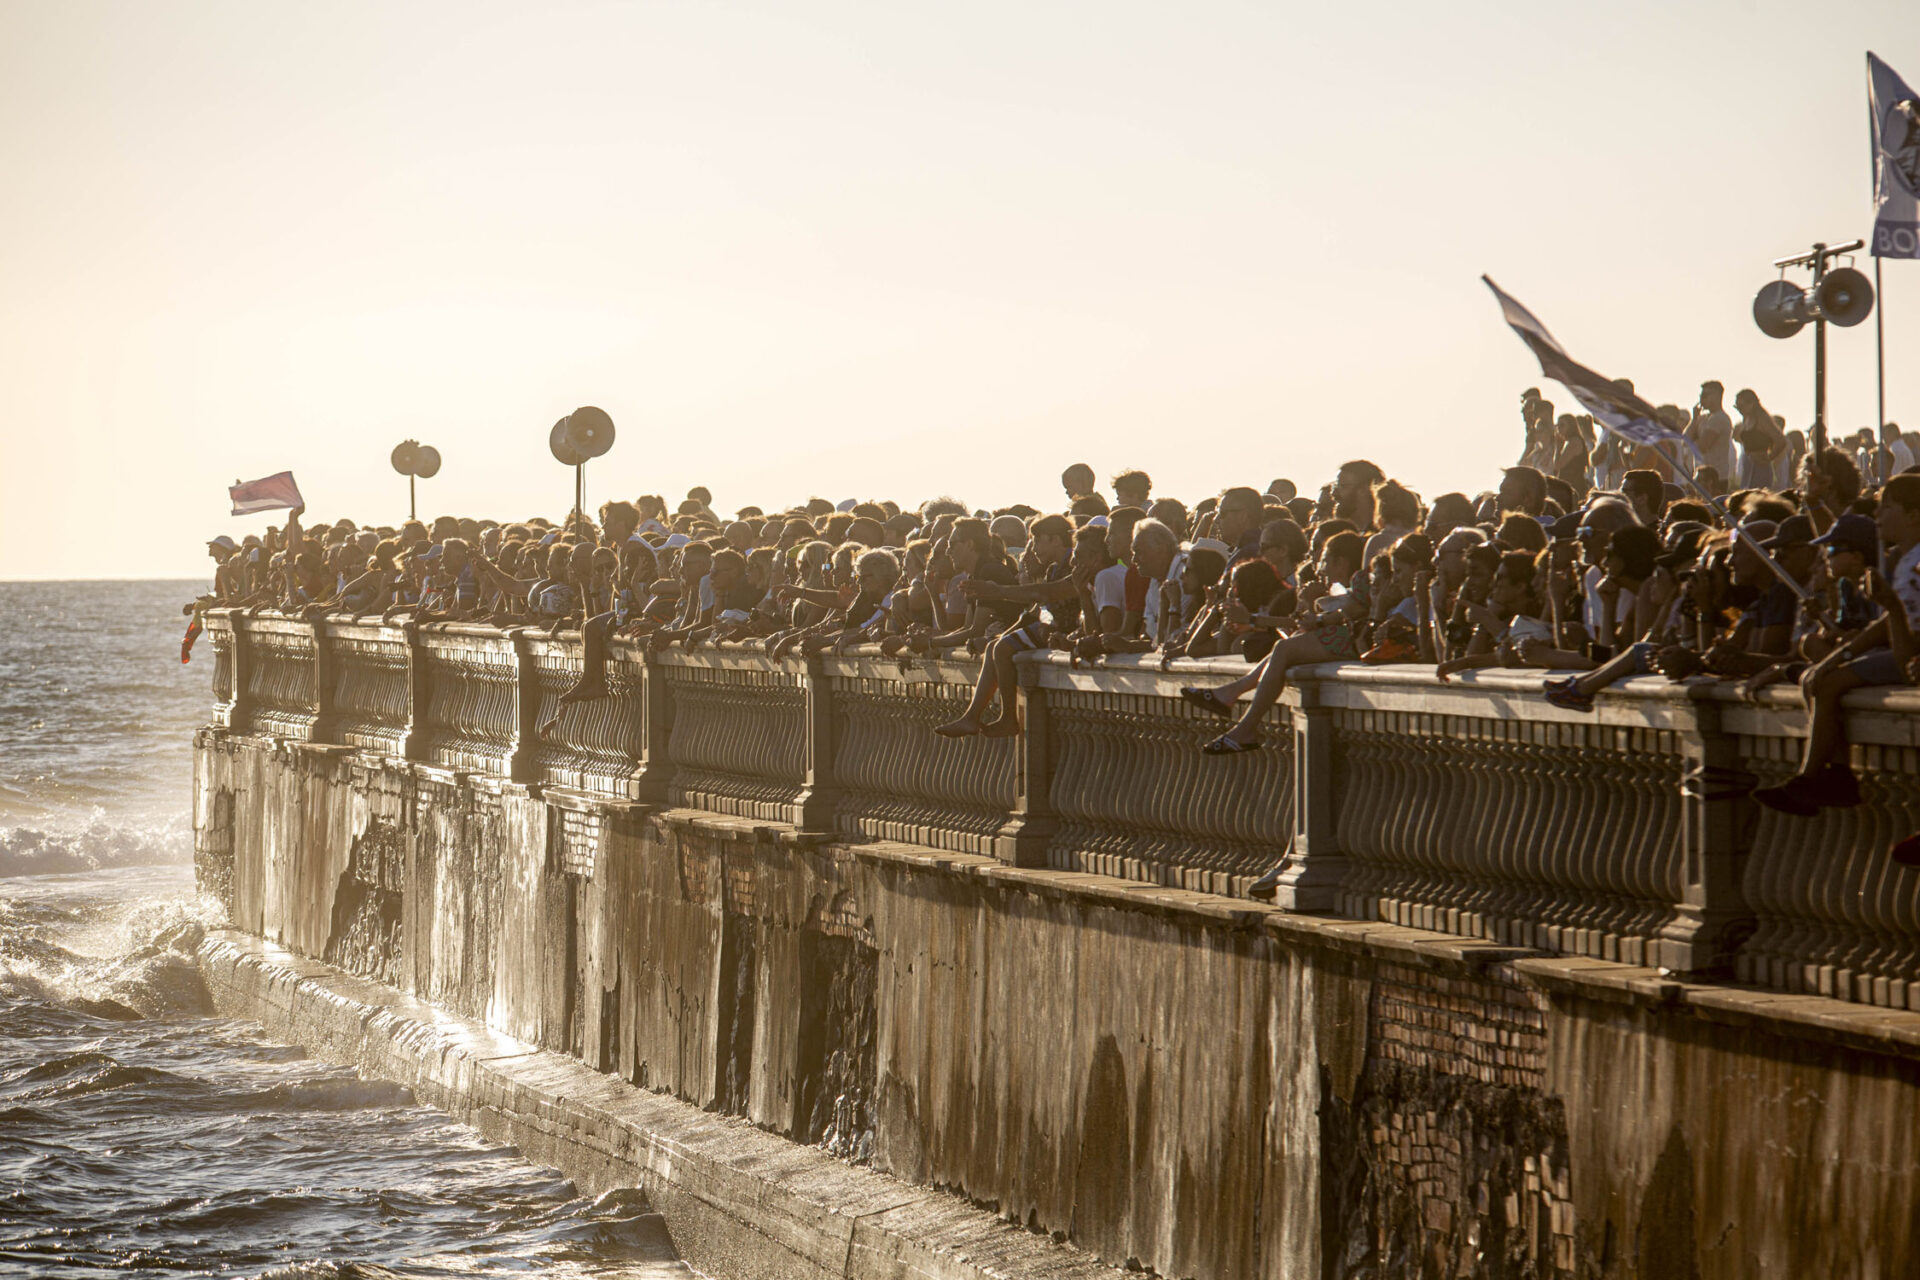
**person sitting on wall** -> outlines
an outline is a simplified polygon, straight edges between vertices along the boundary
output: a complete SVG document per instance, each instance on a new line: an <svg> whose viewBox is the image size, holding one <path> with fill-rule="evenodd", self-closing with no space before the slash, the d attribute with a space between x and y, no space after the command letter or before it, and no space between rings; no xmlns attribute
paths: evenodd
<svg viewBox="0 0 1920 1280"><path fill-rule="evenodd" d="M1358 576L1365 542L1358 532L1342 532L1326 541L1314 586L1301 589L1302 607L1313 611L1313 621L1302 631L1279 642L1250 674L1218 689L1183 688L1180 695L1190 703L1219 715L1230 715L1234 702L1250 688L1254 694L1253 700L1228 731L1204 745L1203 752L1210 755L1238 754L1260 747L1260 725L1284 689L1289 667L1357 658L1356 633L1367 616L1370 602L1364 589L1348 590Z"/></svg>
<svg viewBox="0 0 1920 1280"><path fill-rule="evenodd" d="M1898 605L1809 668L1800 682L1809 711L1809 734L1799 769L1785 783L1756 790L1753 797L1768 808L1797 817L1810 816L1827 807L1850 807L1860 802L1859 787L1847 759L1844 718L1839 703L1846 693L1858 687L1909 683L1908 663L1913 653L1912 628L1920 618L1920 475L1901 474L1888 481L1881 491L1877 522L1892 567L1888 574L1889 600Z"/></svg>
<svg viewBox="0 0 1920 1280"><path fill-rule="evenodd" d="M959 717L935 727L934 732L946 737L1009 736L1019 731L1015 658L1019 653L1050 648L1071 636L1079 627L1082 591L1091 589L1091 580L1106 567L1107 545L1104 531L1094 528L1075 531L1066 516L1048 515L1036 517L1027 528L1029 549L1042 570L1041 580L1026 584L1009 584L974 578L963 588L970 600L1026 606L1014 624L991 642L971 699ZM997 692L1001 711L991 722L981 719Z"/></svg>

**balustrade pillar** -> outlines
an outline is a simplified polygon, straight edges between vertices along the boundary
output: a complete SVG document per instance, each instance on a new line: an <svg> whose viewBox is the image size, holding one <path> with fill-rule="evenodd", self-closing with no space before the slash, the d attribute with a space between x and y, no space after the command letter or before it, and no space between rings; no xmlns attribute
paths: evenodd
<svg viewBox="0 0 1920 1280"><path fill-rule="evenodd" d="M231 636L231 694L227 712L227 723L230 728L243 733L249 729L252 711L250 694L252 657L249 632L245 629L243 616L237 611L230 611L227 615Z"/></svg>
<svg viewBox="0 0 1920 1280"><path fill-rule="evenodd" d="M655 804L666 803L673 767L669 747L672 728L672 701L669 683L651 650L643 646L641 650L642 673L641 678L642 723L641 746L635 769L629 778L627 790L630 799Z"/></svg>
<svg viewBox="0 0 1920 1280"><path fill-rule="evenodd" d="M398 742L398 754L404 759L421 760L427 758L425 727L429 710L428 663L425 647L417 626L410 625L405 628L406 644L407 720Z"/></svg>
<svg viewBox="0 0 1920 1280"><path fill-rule="evenodd" d="M513 698L516 730L508 763L508 780L517 783L530 783L538 780L536 753L539 726L537 722L539 706L531 633L529 628L519 626L510 632L516 667Z"/></svg>
<svg viewBox="0 0 1920 1280"><path fill-rule="evenodd" d="M336 652L329 642L330 637L322 622L316 620L309 623L314 655L314 720L307 740L318 745L338 742L335 679Z"/></svg>
<svg viewBox="0 0 1920 1280"><path fill-rule="evenodd" d="M1018 665L1023 717L1020 734L1015 738L1015 804L1007 822L994 836L994 853L999 860L1019 867L1045 867L1048 860L1048 847L1057 824L1051 801L1052 781L1049 710L1046 690L1039 685L1039 667L1024 661Z"/></svg>
<svg viewBox="0 0 1920 1280"><path fill-rule="evenodd" d="M1690 703L1690 723L1680 732L1686 769L1682 786L1685 889L1674 918L1662 928L1655 942L1653 964L1680 973L1731 973L1734 954L1753 931L1754 918L1744 896L1742 881L1754 779L1743 766L1735 736L1722 730L1720 704L1697 699Z"/></svg>
<svg viewBox="0 0 1920 1280"><path fill-rule="evenodd" d="M1317 680L1295 680L1286 698L1291 705L1293 732L1293 825L1290 848L1275 890L1274 904L1283 909L1304 912L1333 912L1350 864L1338 836L1334 777L1333 722L1331 709L1320 705L1320 689Z"/></svg>
<svg viewBox="0 0 1920 1280"><path fill-rule="evenodd" d="M835 806L838 799L834 773L834 711L831 681L819 655L804 658L803 785L792 805L791 822L799 831L810 833L832 833L835 828Z"/></svg>

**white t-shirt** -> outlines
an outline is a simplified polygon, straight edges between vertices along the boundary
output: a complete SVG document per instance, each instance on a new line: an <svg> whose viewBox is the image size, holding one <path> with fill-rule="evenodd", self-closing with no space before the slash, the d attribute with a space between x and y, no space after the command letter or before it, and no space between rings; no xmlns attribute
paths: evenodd
<svg viewBox="0 0 1920 1280"><path fill-rule="evenodd" d="M1116 564L1099 571L1094 577L1093 596L1096 612L1111 607L1119 610L1125 615L1125 583L1128 566Z"/></svg>
<svg viewBox="0 0 1920 1280"><path fill-rule="evenodd" d="M1610 646L1613 642L1612 634L1603 634L1602 601L1597 591L1598 584L1606 576L1601 568L1594 566L1587 569L1584 578L1584 622L1593 643ZM1618 595L1614 611L1614 622L1616 630L1621 622L1632 618L1635 605L1635 597L1632 590L1623 588Z"/></svg>
<svg viewBox="0 0 1920 1280"><path fill-rule="evenodd" d="M1920 543L1917 543L1900 558L1893 571L1890 585L1904 606L1911 628L1920 631Z"/></svg>
<svg viewBox="0 0 1920 1280"><path fill-rule="evenodd" d="M1707 464L1713 466L1725 482L1731 484L1734 478L1735 464L1731 417L1723 410L1715 410L1698 417L1696 430L1698 446Z"/></svg>

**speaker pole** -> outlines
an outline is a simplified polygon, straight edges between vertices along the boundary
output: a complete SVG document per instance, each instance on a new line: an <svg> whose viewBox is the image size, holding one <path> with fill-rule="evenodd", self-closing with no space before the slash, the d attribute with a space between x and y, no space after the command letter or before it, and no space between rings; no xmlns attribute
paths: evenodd
<svg viewBox="0 0 1920 1280"><path fill-rule="evenodd" d="M1881 257L1874 256L1874 288L1878 305L1875 312L1876 326L1876 354L1877 368L1876 372L1878 413L1878 426L1884 426L1886 420L1885 403L1884 352L1884 296L1881 277Z"/></svg>
<svg viewBox="0 0 1920 1280"><path fill-rule="evenodd" d="M417 508L416 477L409 473L409 490L410 520L417 520Z"/></svg>
<svg viewBox="0 0 1920 1280"><path fill-rule="evenodd" d="M1826 449L1826 319L1822 314L1815 322L1815 401L1812 434L1812 448L1815 457ZM1826 273L1826 244L1814 243L1812 255L1813 292L1818 295L1819 287Z"/></svg>

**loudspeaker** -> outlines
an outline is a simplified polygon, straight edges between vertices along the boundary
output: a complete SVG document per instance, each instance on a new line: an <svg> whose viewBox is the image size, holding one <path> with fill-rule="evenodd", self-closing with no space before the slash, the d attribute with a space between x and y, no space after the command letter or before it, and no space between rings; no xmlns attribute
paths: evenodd
<svg viewBox="0 0 1920 1280"><path fill-rule="evenodd" d="M1847 266L1826 273L1814 296L1814 313L1839 326L1849 327L1859 324L1871 313L1875 296L1870 282L1862 272Z"/></svg>
<svg viewBox="0 0 1920 1280"><path fill-rule="evenodd" d="M390 456L392 466L397 472L404 475L413 474L419 447L415 441L407 440L396 446Z"/></svg>
<svg viewBox="0 0 1920 1280"><path fill-rule="evenodd" d="M1800 330L1806 323L1822 319L1842 327L1858 325L1871 313L1874 301L1873 289L1867 277L1856 269L1843 267L1827 273L1811 297L1798 286L1784 280L1771 282L1760 290L1752 304L1755 323L1771 338L1788 338Z"/></svg>
<svg viewBox="0 0 1920 1280"><path fill-rule="evenodd" d="M441 458L436 448L429 446L418 446L415 454L413 474L420 478L430 478L437 473L441 465Z"/></svg>
<svg viewBox="0 0 1920 1280"><path fill-rule="evenodd" d="M570 418L564 417L555 423L550 432L550 450L555 458L562 463L569 466L579 465L585 462L589 456L579 450L570 430Z"/></svg>
<svg viewBox="0 0 1920 1280"><path fill-rule="evenodd" d="M610 450L615 438L614 423L606 412L594 406L583 406L575 410L568 418L570 435L579 452L590 458L602 456Z"/></svg>
<svg viewBox="0 0 1920 1280"><path fill-rule="evenodd" d="M1779 339L1790 337L1797 333L1811 317L1807 314L1806 295L1803 289L1785 280L1776 280L1763 287L1756 296L1753 305L1753 316L1757 325L1767 336Z"/></svg>

